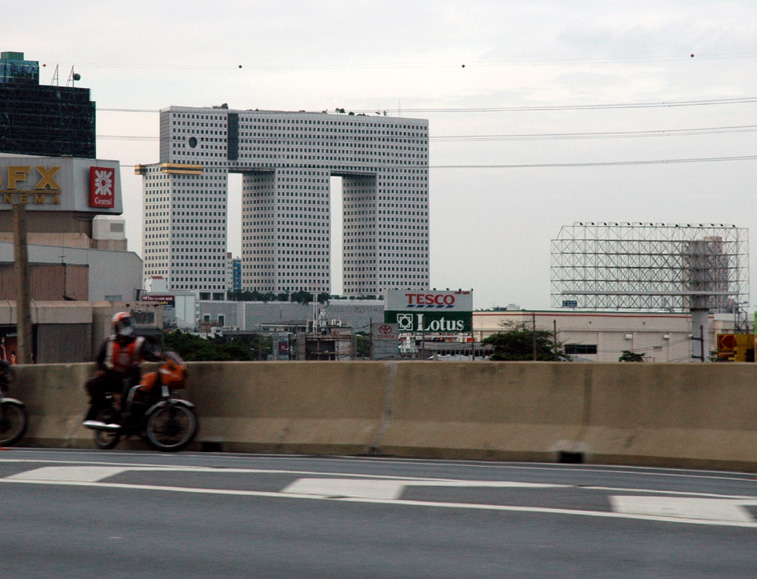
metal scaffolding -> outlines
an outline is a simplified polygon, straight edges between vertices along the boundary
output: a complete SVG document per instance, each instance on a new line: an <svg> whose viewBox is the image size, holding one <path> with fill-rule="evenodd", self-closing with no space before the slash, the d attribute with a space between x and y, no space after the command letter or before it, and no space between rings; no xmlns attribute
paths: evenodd
<svg viewBox="0 0 757 579"><path fill-rule="evenodd" d="M702 309L717 313L739 313L749 301L748 229L725 224L677 224L649 223L577 222L570 226L562 226L558 238L551 241L551 294L553 307L602 310L689 311Z"/></svg>

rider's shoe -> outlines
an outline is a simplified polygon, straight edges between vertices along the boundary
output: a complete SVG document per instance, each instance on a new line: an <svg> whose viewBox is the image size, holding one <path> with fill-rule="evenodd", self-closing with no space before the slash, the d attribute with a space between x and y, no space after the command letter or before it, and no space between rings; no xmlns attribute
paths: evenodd
<svg viewBox="0 0 757 579"><path fill-rule="evenodd" d="M81 424L85 427L90 428L101 428L105 426L106 426L104 422L97 420L86 420Z"/></svg>

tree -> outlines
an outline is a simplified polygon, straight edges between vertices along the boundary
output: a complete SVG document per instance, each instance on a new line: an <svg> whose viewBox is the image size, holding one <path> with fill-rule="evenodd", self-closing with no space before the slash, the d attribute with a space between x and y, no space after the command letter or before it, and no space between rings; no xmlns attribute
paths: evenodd
<svg viewBox="0 0 757 579"><path fill-rule="evenodd" d="M270 338L258 335L243 336L235 337L230 341L220 336L207 339L178 330L167 334L164 338L163 349L174 351L186 361L239 361L266 360L272 349Z"/></svg>
<svg viewBox="0 0 757 579"><path fill-rule="evenodd" d="M482 340L482 344L493 346L493 353L489 359L493 361L534 361L534 348L536 351L536 361L542 361L569 360L561 343L555 343L554 334L545 330L534 330L533 325L525 322L506 322L502 324L503 330Z"/></svg>
<svg viewBox="0 0 757 579"><path fill-rule="evenodd" d="M255 290L251 291L247 290L242 290L240 291L232 291L228 293L228 299L231 301L255 301L268 302L276 300L276 295L271 292L266 293L262 293Z"/></svg>
<svg viewBox="0 0 757 579"><path fill-rule="evenodd" d="M366 359L370 358L371 354L371 341L370 336L362 332L356 334L356 357Z"/></svg>
<svg viewBox="0 0 757 579"><path fill-rule="evenodd" d="M645 354L634 353L634 352L627 350L623 350L618 362L644 362L644 358Z"/></svg>

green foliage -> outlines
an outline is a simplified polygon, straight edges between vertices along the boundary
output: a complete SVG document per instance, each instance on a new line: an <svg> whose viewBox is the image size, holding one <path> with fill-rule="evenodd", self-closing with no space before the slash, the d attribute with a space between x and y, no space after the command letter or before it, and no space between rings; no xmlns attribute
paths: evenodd
<svg viewBox="0 0 757 579"><path fill-rule="evenodd" d="M495 361L534 361L534 341L535 339L536 361L551 361L560 360L564 361L569 359L565 354L563 344L559 343L555 344L553 333L543 330L534 331L531 324L523 322L515 323L508 322L503 324L503 330L482 340L482 344L493 346L493 353L489 359Z"/></svg>
<svg viewBox="0 0 757 579"><path fill-rule="evenodd" d="M645 354L634 353L634 352L627 350L623 350L618 362L644 362L644 358Z"/></svg>
<svg viewBox="0 0 757 579"><path fill-rule="evenodd" d="M266 360L271 352L271 339L263 336L254 335L235 337L231 341L219 336L207 339L177 330L164 336L163 349L175 351L186 361L237 361Z"/></svg>
<svg viewBox="0 0 757 579"><path fill-rule="evenodd" d="M228 300L233 301L284 302L290 301L303 304L308 304L312 302L314 293L305 291L292 292L291 294L284 292L276 294L272 292L262 293L255 290L244 290L242 291L234 291L228 293ZM329 293L324 292L317 295L317 299L319 303L327 303L331 297Z"/></svg>
<svg viewBox="0 0 757 579"><path fill-rule="evenodd" d="M245 290L241 291L228 292L228 299L231 301L255 301L268 302L277 300L277 296L271 292L265 293L261 293L256 290L250 291Z"/></svg>
<svg viewBox="0 0 757 579"><path fill-rule="evenodd" d="M356 334L356 358L370 358L371 353L370 350L370 340L369 336L361 334Z"/></svg>

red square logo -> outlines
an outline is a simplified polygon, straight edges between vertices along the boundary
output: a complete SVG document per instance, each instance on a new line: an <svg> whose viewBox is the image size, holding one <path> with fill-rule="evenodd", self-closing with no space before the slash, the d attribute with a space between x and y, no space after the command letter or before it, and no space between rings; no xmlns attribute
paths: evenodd
<svg viewBox="0 0 757 579"><path fill-rule="evenodd" d="M95 208L115 208L115 172L114 168L94 167L90 167L90 201L89 206Z"/></svg>

